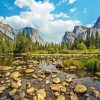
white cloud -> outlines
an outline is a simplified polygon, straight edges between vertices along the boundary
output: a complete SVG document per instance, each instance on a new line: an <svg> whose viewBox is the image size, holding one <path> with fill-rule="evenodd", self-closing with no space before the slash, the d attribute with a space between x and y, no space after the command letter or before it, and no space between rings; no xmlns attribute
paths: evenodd
<svg viewBox="0 0 100 100"><path fill-rule="evenodd" d="M26 6L29 6L29 4L28 0L16 0L14 4L19 7L22 8Z"/></svg>
<svg viewBox="0 0 100 100"><path fill-rule="evenodd" d="M59 0L58 4L56 4L56 6L60 6L61 4L65 3L68 4L66 3L71 4L72 4L76 2L78 0Z"/></svg>
<svg viewBox="0 0 100 100"><path fill-rule="evenodd" d="M71 14L72 13L76 11L76 8L71 8L73 9L70 9Z"/></svg>
<svg viewBox="0 0 100 100"><path fill-rule="evenodd" d="M62 13L56 14L54 16L55 19L61 19L59 18L63 19L66 19L70 17L66 14L61 12Z"/></svg>
<svg viewBox="0 0 100 100"><path fill-rule="evenodd" d="M58 6L59 6L64 3L67 3L68 0L61 0L58 2L59 3L55 5Z"/></svg>
<svg viewBox="0 0 100 100"><path fill-rule="evenodd" d="M93 24L86 24L86 27L90 27L89 28L93 26Z"/></svg>
<svg viewBox="0 0 100 100"><path fill-rule="evenodd" d="M80 23L80 21L74 20L68 20L67 18L70 17L67 14L63 13L55 14L50 12L53 12L55 10L55 6L51 3L47 1L43 2L36 2L35 0L31 1L33 0L24 0L25 1L23 5L22 2L23 0L16 0L15 3L18 7L22 8L26 6L31 10L29 11L20 12L20 15L13 16L2 18L4 17L0 17L0 21L1 20L15 28L21 28L27 26L29 26L39 29L40 32L45 34L45 37L43 37L46 41L53 42L61 42L62 36L62 34L63 36L66 30L68 31L71 31L74 27L75 25L79 25ZM61 19L62 18L53 20L55 17L55 16L59 18L60 17L65 18L67 19L65 20Z"/></svg>
<svg viewBox="0 0 100 100"><path fill-rule="evenodd" d="M68 4L72 4L78 0L68 0Z"/></svg>

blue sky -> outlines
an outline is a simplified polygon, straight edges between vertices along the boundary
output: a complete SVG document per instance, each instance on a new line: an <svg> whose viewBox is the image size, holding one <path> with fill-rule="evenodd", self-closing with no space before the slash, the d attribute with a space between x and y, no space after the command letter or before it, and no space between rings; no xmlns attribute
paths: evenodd
<svg viewBox="0 0 100 100"><path fill-rule="evenodd" d="M23 27L30 26L39 30L40 32L41 37L46 41L50 42L54 42L58 43L61 42L62 36L63 36L65 31L72 31L75 25L84 25L88 26L88 27L93 25L98 17L100 16L100 0L1 0L0 5L0 20L4 22L5 23L10 25L16 29L22 28Z"/></svg>

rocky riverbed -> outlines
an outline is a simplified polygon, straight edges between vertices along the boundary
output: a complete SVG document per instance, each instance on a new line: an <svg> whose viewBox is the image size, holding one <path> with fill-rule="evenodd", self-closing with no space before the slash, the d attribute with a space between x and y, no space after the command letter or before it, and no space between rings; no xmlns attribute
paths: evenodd
<svg viewBox="0 0 100 100"><path fill-rule="evenodd" d="M98 76L93 76L89 73L88 73L84 70L76 70L74 66L73 68L72 65L66 72L62 69L63 65L62 66L61 61L59 58L58 60L51 57L51 58L47 60L42 56L41 55L41 60L33 59L35 57L30 57L27 59L26 59L22 57L16 57L12 63L11 66L1 66L0 69L0 100L100 100L100 81ZM71 71L72 69L72 73Z"/></svg>

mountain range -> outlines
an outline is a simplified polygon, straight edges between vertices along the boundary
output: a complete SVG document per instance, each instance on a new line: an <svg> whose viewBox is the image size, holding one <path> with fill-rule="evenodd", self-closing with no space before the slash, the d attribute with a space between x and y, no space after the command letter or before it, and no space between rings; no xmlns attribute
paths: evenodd
<svg viewBox="0 0 100 100"><path fill-rule="evenodd" d="M91 27L90 28L85 26L75 26L73 31L72 32L66 31L63 37L62 38L62 43L68 42L71 41L69 42L74 42L76 40L84 39L85 40L87 36L91 36L92 33L95 37L97 31L100 37L100 17L99 17L94 25ZM1 21L0 24L0 32L2 32L2 34L7 35L5 36L12 38L10 39L14 39L15 38L17 34L22 33L27 34L25 33L29 33L30 37L31 37L33 42L37 41L39 43L43 45L45 44L44 40L42 39L39 33L39 31L31 27L27 27L16 30L11 27L10 25L2 23Z"/></svg>
<svg viewBox="0 0 100 100"><path fill-rule="evenodd" d="M80 26L75 26L73 31L72 32L66 31L63 37L62 38L62 43L69 42L74 42L76 40L84 39L85 40L87 36L91 36L91 34L93 34L95 38L96 34L96 31L100 37L100 17L99 17L96 22L92 27Z"/></svg>
<svg viewBox="0 0 100 100"><path fill-rule="evenodd" d="M24 34L29 33L30 37L31 37L33 42L37 41L39 43L43 45L45 44L44 40L42 39L39 33L39 31L31 27L27 27L16 30L11 27L10 25L2 23L1 21L0 24L0 31L3 35L7 35L5 36L12 38L10 39L14 39L15 38L17 34L24 33Z"/></svg>

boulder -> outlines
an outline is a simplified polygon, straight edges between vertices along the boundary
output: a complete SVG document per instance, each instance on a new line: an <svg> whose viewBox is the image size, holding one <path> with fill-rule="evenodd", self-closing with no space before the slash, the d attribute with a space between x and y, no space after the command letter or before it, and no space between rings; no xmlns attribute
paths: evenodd
<svg viewBox="0 0 100 100"><path fill-rule="evenodd" d="M25 72L27 74L34 72L34 70L32 69L26 69Z"/></svg>
<svg viewBox="0 0 100 100"><path fill-rule="evenodd" d="M6 88L2 86L0 86L0 93L2 93Z"/></svg>
<svg viewBox="0 0 100 100"><path fill-rule="evenodd" d="M46 95L45 89L39 89L41 90L37 90L37 95L40 96L42 95L43 99L44 97L45 99Z"/></svg>
<svg viewBox="0 0 100 100"><path fill-rule="evenodd" d="M55 78L57 76L54 74L50 77Z"/></svg>
<svg viewBox="0 0 100 100"><path fill-rule="evenodd" d="M65 96L61 95L60 94L57 98L57 100L65 100Z"/></svg>
<svg viewBox="0 0 100 100"><path fill-rule="evenodd" d="M22 83L21 85L21 81L17 81L19 82L12 82L11 85L12 88L17 89L20 87L21 87Z"/></svg>
<svg viewBox="0 0 100 100"><path fill-rule="evenodd" d="M86 92L87 91L87 87L83 85L77 84L75 87L74 91L77 93L81 93L79 94Z"/></svg>
<svg viewBox="0 0 100 100"><path fill-rule="evenodd" d="M61 82L60 78L54 78L53 81L53 83L57 84Z"/></svg>
<svg viewBox="0 0 100 100"><path fill-rule="evenodd" d="M78 100L77 94L76 96L74 93L73 93L70 98L72 100Z"/></svg>
<svg viewBox="0 0 100 100"><path fill-rule="evenodd" d="M66 87L61 87L61 92L65 93L66 91Z"/></svg>
<svg viewBox="0 0 100 100"><path fill-rule="evenodd" d="M14 71L11 75L11 79L12 78L16 80L16 78L17 78L22 75L17 71L15 73Z"/></svg>
<svg viewBox="0 0 100 100"><path fill-rule="evenodd" d="M11 96L12 96L16 93L17 89L14 89L10 91L9 94Z"/></svg>
<svg viewBox="0 0 100 100"><path fill-rule="evenodd" d="M45 72L43 73L47 74L51 74L51 70L47 69L43 71Z"/></svg>
<svg viewBox="0 0 100 100"><path fill-rule="evenodd" d="M70 83L71 81L72 83L72 78L71 77L67 77L66 80L66 82Z"/></svg>
<svg viewBox="0 0 100 100"><path fill-rule="evenodd" d="M100 72L96 72L95 75L99 77L100 77Z"/></svg>
<svg viewBox="0 0 100 100"><path fill-rule="evenodd" d="M12 67L8 66L2 66L0 69L2 71L8 71L12 69Z"/></svg>
<svg viewBox="0 0 100 100"><path fill-rule="evenodd" d="M55 92L54 95L56 97L58 97L60 95L59 92Z"/></svg>
<svg viewBox="0 0 100 100"><path fill-rule="evenodd" d="M36 79L38 77L34 74L32 74L32 77Z"/></svg>
<svg viewBox="0 0 100 100"><path fill-rule="evenodd" d="M32 87L31 87L27 89L27 93L30 95L34 92L34 88Z"/></svg>
<svg viewBox="0 0 100 100"><path fill-rule="evenodd" d="M64 67L63 64L57 64L56 67L59 68L63 68Z"/></svg>
<svg viewBox="0 0 100 100"><path fill-rule="evenodd" d="M42 96L44 95L39 94L37 95L38 99L35 100L44 100L46 99Z"/></svg>
<svg viewBox="0 0 100 100"><path fill-rule="evenodd" d="M50 82L49 80L46 80L46 85L51 83Z"/></svg>
<svg viewBox="0 0 100 100"><path fill-rule="evenodd" d="M15 70L20 71L22 68L22 66L19 66L15 68L17 69Z"/></svg>
<svg viewBox="0 0 100 100"><path fill-rule="evenodd" d="M57 92L55 91L59 92L60 92L60 91L63 86L60 84L53 84L50 86L51 90Z"/></svg>
<svg viewBox="0 0 100 100"><path fill-rule="evenodd" d="M71 66L70 65L69 70L74 71L77 69L75 66Z"/></svg>

